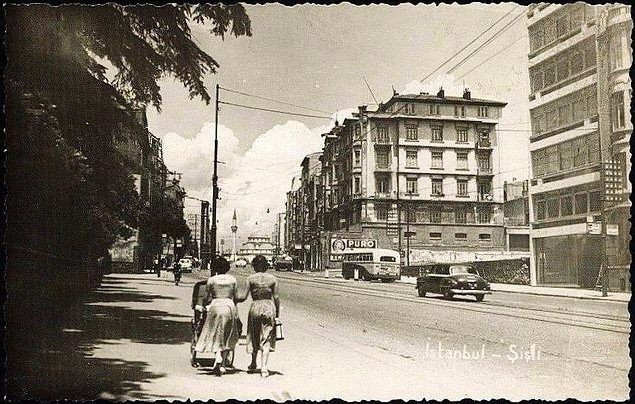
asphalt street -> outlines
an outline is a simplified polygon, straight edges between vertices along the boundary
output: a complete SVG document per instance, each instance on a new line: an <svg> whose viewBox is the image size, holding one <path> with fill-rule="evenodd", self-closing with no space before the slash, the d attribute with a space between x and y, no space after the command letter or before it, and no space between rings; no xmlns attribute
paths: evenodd
<svg viewBox="0 0 635 404"><path fill-rule="evenodd" d="M235 371L218 378L205 368L191 368L189 360L192 283L207 276L203 273L186 274L178 287L173 284L171 273L138 275L116 274L108 276L90 301L70 311L63 324L36 347L27 347L15 357L38 358L27 363L11 362L9 386L15 397L95 399L249 399L268 398L273 400L341 398L345 400L378 399L484 399L504 397L513 400L534 398L555 399L576 398L582 400L608 399L623 400L629 398L628 375L631 364L628 348L630 322L626 303L551 297L497 292L480 304L469 298L448 301L437 297L418 298L413 285L360 282L291 273L277 273L282 304L281 313L286 339L279 342L270 360L271 377L264 379L245 372L249 361L243 338L236 350ZM251 268L231 269L242 288ZM250 298L238 307L245 325Z"/></svg>

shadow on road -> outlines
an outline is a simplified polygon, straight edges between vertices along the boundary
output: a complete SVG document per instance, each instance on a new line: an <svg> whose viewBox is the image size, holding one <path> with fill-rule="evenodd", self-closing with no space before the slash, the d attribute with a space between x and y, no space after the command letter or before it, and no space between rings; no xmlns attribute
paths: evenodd
<svg viewBox="0 0 635 404"><path fill-rule="evenodd" d="M18 324L8 326L6 343L7 359L7 398L15 400L25 399L46 400L66 399L89 400L100 398L116 398L124 396L134 399L158 399L141 393L141 383L166 376L147 371L148 363L140 361L131 361L115 358L102 358L94 357L96 345L130 341L147 344L181 344L191 341L189 317L156 310L141 310L128 307L126 303L142 302L151 303L163 299L176 299L172 297L151 294L129 287L122 287L126 282L105 278L102 288L91 295L89 301L75 307L67 313L67 317L56 327L35 327L40 329L21 329Z"/></svg>

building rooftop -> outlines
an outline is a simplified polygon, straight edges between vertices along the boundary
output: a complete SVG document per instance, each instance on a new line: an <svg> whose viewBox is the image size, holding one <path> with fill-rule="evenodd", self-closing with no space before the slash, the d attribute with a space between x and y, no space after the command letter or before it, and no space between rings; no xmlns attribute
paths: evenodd
<svg viewBox="0 0 635 404"><path fill-rule="evenodd" d="M504 107L508 103L499 101L475 98L467 98L456 96L446 96L440 97L433 94L419 93L421 94L396 94L382 107L384 108L393 104L398 100L405 101L419 101L439 103L456 103L477 104L491 106L499 106Z"/></svg>

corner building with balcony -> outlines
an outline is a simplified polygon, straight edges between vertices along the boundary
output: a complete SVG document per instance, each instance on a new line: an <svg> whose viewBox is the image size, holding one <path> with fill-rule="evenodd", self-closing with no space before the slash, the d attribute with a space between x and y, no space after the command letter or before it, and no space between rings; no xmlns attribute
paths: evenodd
<svg viewBox="0 0 635 404"><path fill-rule="evenodd" d="M416 260L416 250L441 251L503 251L505 247L502 206L502 186L497 184L498 158L496 126L506 103L473 98L467 89L462 96L445 96L443 89L436 94L397 94L373 111L364 106L359 107L359 111L326 134L322 160L322 174L324 197L324 218L326 237L376 239L379 247L406 252L407 242L404 231L414 232L409 241L411 258ZM326 247L324 262L332 267L339 265L331 261Z"/></svg>
<svg viewBox="0 0 635 404"><path fill-rule="evenodd" d="M531 284L583 287L595 287L601 263L604 259L602 235L588 234L588 219L601 220L603 210L608 206L603 204L602 162L621 158L628 167L621 192L628 196L630 189L627 178L630 167L629 141L632 128L630 121L630 37L632 21L625 6L591 6L581 2L563 5L542 3L528 7L530 102L531 127L530 145L532 176L530 189L531 253ZM629 228L627 216L619 220L621 237L628 241ZM627 241L621 248L623 256L614 260L631 262ZM628 214L627 201L623 213ZM618 277L628 277L622 273Z"/></svg>

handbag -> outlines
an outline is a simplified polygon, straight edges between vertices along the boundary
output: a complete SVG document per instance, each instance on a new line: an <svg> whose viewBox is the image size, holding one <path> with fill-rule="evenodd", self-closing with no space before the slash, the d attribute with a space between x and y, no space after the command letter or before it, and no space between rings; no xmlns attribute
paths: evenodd
<svg viewBox="0 0 635 404"><path fill-rule="evenodd" d="M284 336L283 327L282 323L279 318L276 318L275 323L276 337L276 341L283 340L284 340Z"/></svg>

